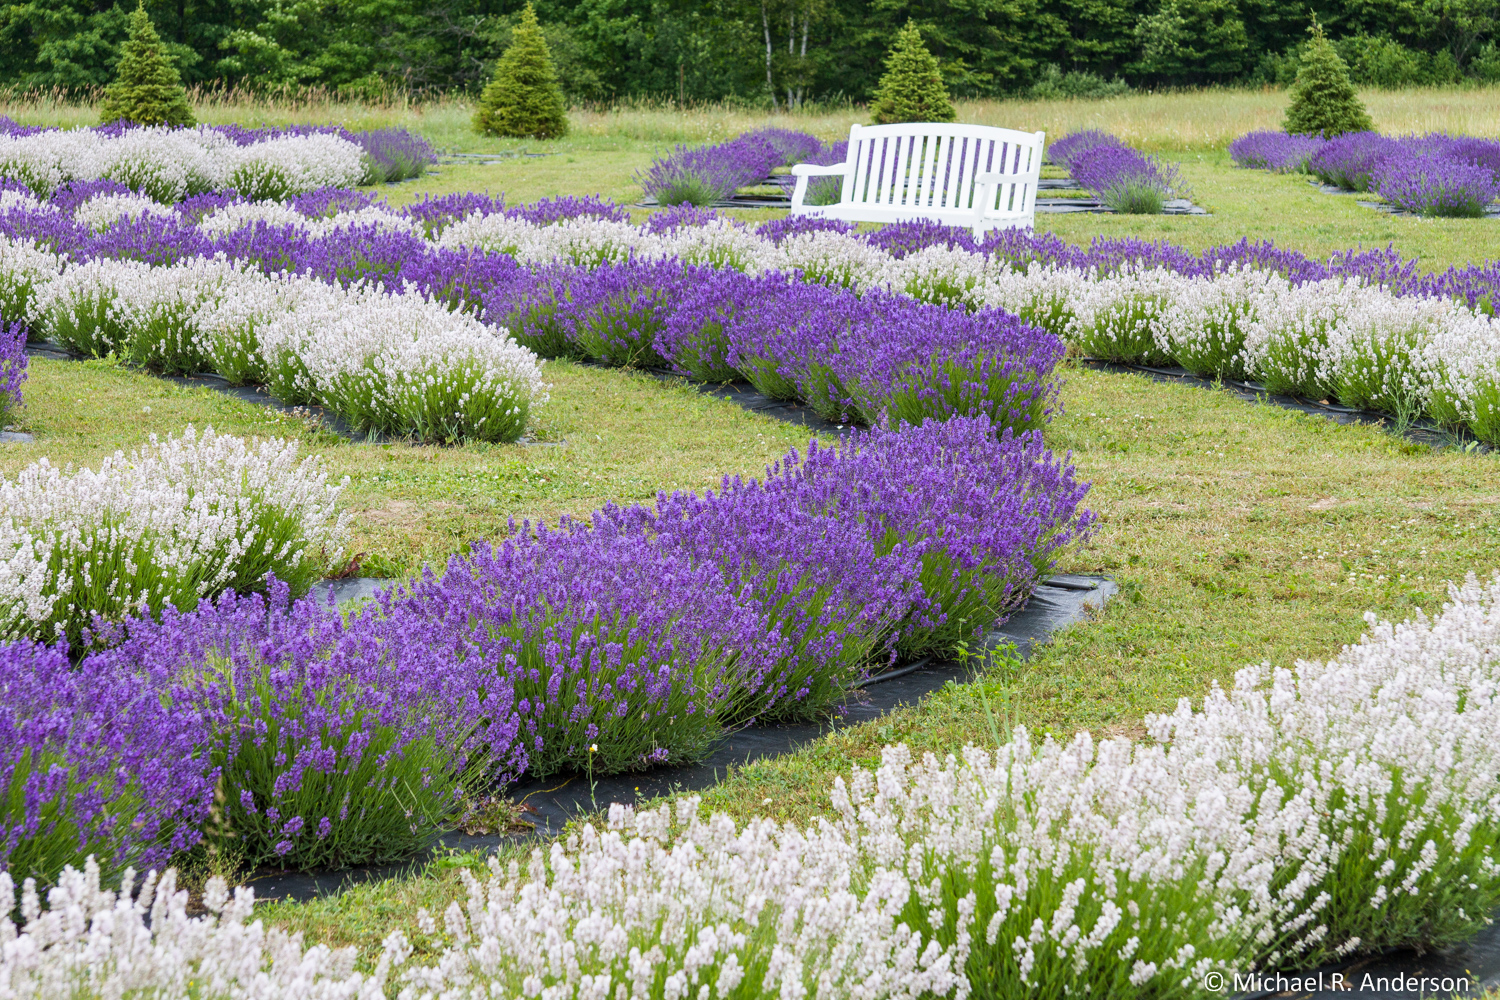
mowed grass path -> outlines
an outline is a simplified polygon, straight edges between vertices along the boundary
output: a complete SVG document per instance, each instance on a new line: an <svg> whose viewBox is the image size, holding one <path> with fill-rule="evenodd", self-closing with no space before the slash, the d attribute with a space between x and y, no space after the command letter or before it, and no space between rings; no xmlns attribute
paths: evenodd
<svg viewBox="0 0 1500 1000"><path fill-rule="evenodd" d="M985 743L1013 723L1065 740L1077 732L1141 735L1144 714L1169 710L1183 697L1198 699L1215 683L1228 685L1239 667L1264 660L1288 667L1298 658L1328 657L1363 633L1365 610L1397 619L1441 606L1447 581L1500 566L1500 457L1417 447L1374 427L1351 427L1214 392L1155 383L1142 377L1068 368L1064 414L1046 432L1053 448L1072 451L1079 474L1094 483L1087 502L1101 517L1095 537L1064 555L1061 570L1114 575L1123 590L1094 621L1066 630L1024 664L992 662L982 683L951 687L876 722L839 729L798 753L733 769L704 798L704 806L742 819L761 814L801 824L826 811L833 776L877 764L881 746L903 740L919 752L954 753L967 743ZM266 919L307 931L311 939L356 944L372 955L394 922L411 921L419 905L436 913L463 895L456 869L482 863L475 855L441 858L408 878L350 888L340 895L305 904L269 904ZM524 853L533 845L518 843L503 854Z"/></svg>
<svg viewBox="0 0 1500 1000"><path fill-rule="evenodd" d="M511 519L554 522L562 515L585 516L607 502L651 502L659 491L716 487L724 474L757 473L808 438L794 427L711 399L679 382L667 385L648 375L551 362L544 366L552 397L527 432L531 445L424 446L406 443L356 444L295 416L204 388L182 386L104 362L65 362L32 358L18 427L35 434L36 442L0 448L0 475L14 477L24 466L45 456L55 465L96 466L106 455L139 447L152 435L178 435L189 425L233 434L290 437L303 441L303 454L322 454L334 481L351 477L343 505L353 513L351 554L364 553L364 574L415 574L427 563L440 570L448 557L473 539L503 537Z"/></svg>

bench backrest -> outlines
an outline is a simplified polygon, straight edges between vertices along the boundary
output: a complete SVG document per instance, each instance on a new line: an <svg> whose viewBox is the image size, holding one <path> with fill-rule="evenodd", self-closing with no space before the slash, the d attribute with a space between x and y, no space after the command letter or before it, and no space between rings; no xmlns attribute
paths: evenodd
<svg viewBox="0 0 1500 1000"><path fill-rule="evenodd" d="M906 215L918 210L931 215L974 215L977 175L990 171L1006 175L996 187L994 202L983 209L986 216L1028 215L1033 209L1043 150L1043 134L974 125L933 123L907 123L851 127L846 173L840 199L841 205Z"/></svg>

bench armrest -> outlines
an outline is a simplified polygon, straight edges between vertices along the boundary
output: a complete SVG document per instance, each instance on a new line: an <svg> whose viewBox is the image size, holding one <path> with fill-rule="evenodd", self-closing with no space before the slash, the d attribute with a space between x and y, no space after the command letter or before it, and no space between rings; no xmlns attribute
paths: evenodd
<svg viewBox="0 0 1500 1000"><path fill-rule="evenodd" d="M831 165L821 165L802 163L791 166L791 174L796 177L813 176L822 176L842 174L846 171L847 164L843 162Z"/></svg>
<svg viewBox="0 0 1500 1000"><path fill-rule="evenodd" d="M791 171L796 180L792 195L790 211L792 215L810 214L804 208L804 201L810 178L816 176L847 176L847 161L830 165L820 165L803 163L792 166Z"/></svg>

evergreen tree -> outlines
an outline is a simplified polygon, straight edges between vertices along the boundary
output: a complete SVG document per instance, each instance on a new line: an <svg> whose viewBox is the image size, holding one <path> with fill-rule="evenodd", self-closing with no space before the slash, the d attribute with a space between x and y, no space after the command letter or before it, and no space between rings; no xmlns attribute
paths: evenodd
<svg viewBox="0 0 1500 1000"><path fill-rule="evenodd" d="M1311 40L1302 56L1296 80L1291 89L1291 100L1284 123L1284 130L1291 134L1316 134L1332 137L1350 132L1374 130L1373 122L1356 94L1348 72L1347 65L1324 35L1321 25L1314 21Z"/></svg>
<svg viewBox="0 0 1500 1000"><path fill-rule="evenodd" d="M873 121L876 125L906 122L949 122L955 120L956 113L942 79L937 61L927 50L914 21L909 21L898 34L886 61L886 72L881 79L871 107Z"/></svg>
<svg viewBox="0 0 1500 1000"><path fill-rule="evenodd" d="M188 126L194 124L194 116L188 104L178 71L167 56L163 45L142 3L130 14L128 38L122 46L115 79L105 90L100 121L107 123L123 120L144 125Z"/></svg>
<svg viewBox="0 0 1500 1000"><path fill-rule="evenodd" d="M474 121L474 129L481 134L507 137L547 139L561 137L569 131L564 103L551 60L550 52L532 6L529 1L513 34L512 42L498 61L494 78L482 93Z"/></svg>

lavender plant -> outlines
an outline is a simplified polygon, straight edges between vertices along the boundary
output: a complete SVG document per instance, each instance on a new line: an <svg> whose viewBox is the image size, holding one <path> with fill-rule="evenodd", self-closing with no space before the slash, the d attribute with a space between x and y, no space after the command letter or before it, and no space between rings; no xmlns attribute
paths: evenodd
<svg viewBox="0 0 1500 1000"><path fill-rule="evenodd" d="M513 689L528 772L545 777L566 768L598 774L640 769L654 764L690 762L703 756L721 733L723 701L732 674L761 672L758 662L774 653L775 643L711 568L693 566L636 532L608 532L565 521L555 532L523 525L520 534L495 548L476 542L467 559L454 556L442 578L430 575L390 597L397 623L416 620L434 623L437 645Z"/></svg>
<svg viewBox="0 0 1500 1000"><path fill-rule="evenodd" d="M1160 214L1166 199L1182 183L1175 168L1129 147L1101 144L1073 154L1069 161L1070 173L1079 184L1094 191L1109 207L1122 214Z"/></svg>
<svg viewBox="0 0 1500 1000"><path fill-rule="evenodd" d="M1384 199L1405 210L1422 216L1480 218L1500 194L1500 181L1492 168L1440 155L1419 155L1408 158L1394 157L1383 162L1376 168L1372 185Z"/></svg>
<svg viewBox="0 0 1500 1000"><path fill-rule="evenodd" d="M65 474L43 459L27 468L14 480L0 481L0 550L10 570L0 594L5 637L66 638L73 649L85 645L84 632L97 616L107 621L195 606L200 598L229 589L254 590L272 572L301 593L342 555L347 519L335 512L341 486L329 486L320 459L297 460L297 445L276 440L252 443L206 430L200 436L190 429L182 437L152 442L129 456L117 452L98 469Z"/></svg>
<svg viewBox="0 0 1500 1000"><path fill-rule="evenodd" d="M24 640L0 646L0 830L0 870L50 886L67 866L80 867L90 857L114 875L133 867L163 865L171 856L196 844L213 802L217 770L204 748L205 720L192 709L166 703L136 674L108 669L87 661L78 666L70 662L66 646L48 647Z"/></svg>
<svg viewBox="0 0 1500 1000"><path fill-rule="evenodd" d="M509 684L479 663L445 655L434 622L384 616L372 608L346 622L335 609L310 597L293 602L287 585L271 579L267 596L226 594L185 614L168 610L159 622L144 618L121 626L116 647L85 660L87 668L107 676L149 678L146 688L156 699L207 720L199 739L220 780L221 822L208 831L214 845L251 869L267 863L303 870L393 861L408 856L451 826L466 794L512 779L527 761L518 741L519 720Z"/></svg>
<svg viewBox="0 0 1500 1000"><path fill-rule="evenodd" d="M1289 135L1283 132L1267 131L1255 131L1237 138L1229 145L1229 155L1237 166L1264 169L1280 173L1307 173L1309 160L1324 146L1326 140L1319 136Z"/></svg>
<svg viewBox="0 0 1500 1000"><path fill-rule="evenodd" d="M0 428L5 428L13 421L23 402L22 386L27 376L28 359L25 350L27 339L27 330L22 320L6 324L0 312Z"/></svg>

